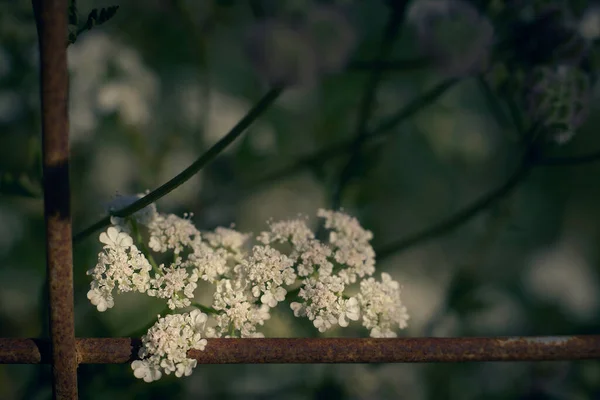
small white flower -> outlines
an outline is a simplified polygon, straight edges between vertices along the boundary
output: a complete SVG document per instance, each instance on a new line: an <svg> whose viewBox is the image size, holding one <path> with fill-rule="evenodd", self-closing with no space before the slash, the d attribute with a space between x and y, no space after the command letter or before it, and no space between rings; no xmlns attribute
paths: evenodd
<svg viewBox="0 0 600 400"><path fill-rule="evenodd" d="M131 364L137 378L142 378L148 382L160 378L160 373L169 374L173 372L179 377L191 375L191 371L197 364L196 360L187 358L187 350L194 349L204 350L207 340L201 337L206 334L204 330L207 316L198 310L194 310L189 313L168 315L163 318L159 317L158 321L150 328L147 334L142 337L142 347L138 353L142 360Z"/></svg>
<svg viewBox="0 0 600 400"><path fill-rule="evenodd" d="M371 330L371 337L395 337L396 333L392 329L396 327L402 329L406 327L409 318L406 308L402 303L400 299L400 285L395 281L393 281L390 275L386 273L382 273L382 282L377 282L372 277L362 281L360 287L360 292L357 297L359 303L363 312L363 324L366 328Z"/></svg>
<svg viewBox="0 0 600 400"><path fill-rule="evenodd" d="M207 344L208 343L206 339L203 339L196 341L192 348L197 350L204 351ZM195 363L195 360L194 361ZM195 365L194 366L195 368Z"/></svg>
<svg viewBox="0 0 600 400"><path fill-rule="evenodd" d="M371 331L370 336L376 338L393 338L398 337L396 333L390 329L385 329L381 327L377 326L375 326Z"/></svg>
<svg viewBox="0 0 600 400"><path fill-rule="evenodd" d="M179 254L186 247L191 246L195 238L200 236L200 232L194 227L189 218L182 218L172 214L165 216L159 213L148 225L150 237L148 245L153 251L164 253L168 250L173 250L174 254ZM188 214L184 216L191 217Z"/></svg>
<svg viewBox="0 0 600 400"><path fill-rule="evenodd" d="M187 359L177 364L175 375L178 377L186 376L190 376L193 370L196 366L198 362L194 359Z"/></svg>
<svg viewBox="0 0 600 400"><path fill-rule="evenodd" d="M204 330L206 322L208 318L206 314L201 312L200 310L194 309L196 310L192 310L189 314L189 317L191 321L191 327L196 331L200 331Z"/></svg>
<svg viewBox="0 0 600 400"><path fill-rule="evenodd" d="M322 333L326 331L332 327L337 321L337 320L333 315L329 314L330 315L326 314L324 315L320 315L315 318L313 322L313 325Z"/></svg>
<svg viewBox="0 0 600 400"><path fill-rule="evenodd" d="M137 201L149 192L144 193L140 193L136 195L129 196L117 195L107 204L106 208L108 212L112 212L123 209ZM157 216L156 204L151 204L134 213L132 217L139 223L146 226ZM113 216L110 217L111 224L125 228L126 219Z"/></svg>
<svg viewBox="0 0 600 400"><path fill-rule="evenodd" d="M235 253L240 252L249 238L250 234L243 234L232 229L217 227L214 232L208 232L203 235L204 237L213 248L221 247L225 248Z"/></svg>
<svg viewBox="0 0 600 400"><path fill-rule="evenodd" d="M102 232L99 237L100 242L104 244L109 247L116 249L122 249L130 247L133 243L132 238L128 234L124 232L120 232L119 229L111 226L107 230L106 232Z"/></svg>
<svg viewBox="0 0 600 400"><path fill-rule="evenodd" d="M303 304L296 302L292 302L290 305L290 307L293 311L295 317L301 317L306 316L306 310Z"/></svg>
<svg viewBox="0 0 600 400"><path fill-rule="evenodd" d="M265 304L272 308L276 307L278 302L285 300L285 296L287 292L284 288L280 287L276 287L266 292L261 296L261 300L262 304Z"/></svg>
<svg viewBox="0 0 600 400"><path fill-rule="evenodd" d="M131 367L134 371L134 376L139 379L143 379L145 382L149 383L156 380L160 379L162 375L161 371L157 368L151 365L147 361L141 360L136 360L132 362Z"/></svg>
<svg viewBox="0 0 600 400"><path fill-rule="evenodd" d="M341 310L338 322L341 327L347 327L349 324L348 318L350 320L357 321L360 316L360 307L357 299L353 297L349 299L342 302L341 306Z"/></svg>
<svg viewBox="0 0 600 400"><path fill-rule="evenodd" d="M87 296L91 303L96 306L99 312L103 312L110 308L114 307L114 301L110 293L104 293L98 289L92 289L88 291Z"/></svg>

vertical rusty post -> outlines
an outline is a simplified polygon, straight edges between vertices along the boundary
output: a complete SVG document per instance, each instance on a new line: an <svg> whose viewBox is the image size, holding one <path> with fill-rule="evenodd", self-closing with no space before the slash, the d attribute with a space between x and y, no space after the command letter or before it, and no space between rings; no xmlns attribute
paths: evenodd
<svg viewBox="0 0 600 400"><path fill-rule="evenodd" d="M43 159L44 207L46 226L47 271L49 290L51 347L52 351L53 399L77 399L77 357L74 330L74 306L72 252L72 240L70 206L68 117L68 77L66 47L67 37L67 0L32 0L37 27L40 53L40 65Z"/></svg>

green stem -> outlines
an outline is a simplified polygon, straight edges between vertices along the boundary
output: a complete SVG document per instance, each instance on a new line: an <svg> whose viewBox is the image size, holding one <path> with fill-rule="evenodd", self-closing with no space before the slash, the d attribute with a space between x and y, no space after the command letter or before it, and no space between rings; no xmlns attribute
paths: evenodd
<svg viewBox="0 0 600 400"><path fill-rule="evenodd" d="M248 113L244 118L235 125L229 133L214 145L187 168L172 179L150 193L128 206L120 210L113 212L112 215L122 218L129 216L149 205L155 202L187 181L215 158L247 129L279 96L282 92L284 88L274 88L269 91ZM110 224L110 216L107 216L75 235L73 241L77 243L98 229L106 227Z"/></svg>
<svg viewBox="0 0 600 400"><path fill-rule="evenodd" d="M144 242L136 220L132 218L130 221L132 228L134 234L136 238L136 241L142 252L152 267L154 272L159 275L163 275L152 255Z"/></svg>
<svg viewBox="0 0 600 400"><path fill-rule="evenodd" d="M600 161L600 151L597 151L582 155L542 158L538 163L538 165L551 166L572 166L595 162Z"/></svg>
<svg viewBox="0 0 600 400"><path fill-rule="evenodd" d="M291 290L286 293L286 300L289 301L291 297L292 298L298 295L300 291L301 287L298 287L298 288Z"/></svg>
<svg viewBox="0 0 600 400"><path fill-rule="evenodd" d="M431 66L431 61L426 58L414 58L416 59L394 60L380 60L372 61L356 60L349 63L346 70L353 71L369 71L375 69L387 71L399 71L403 72L408 71L417 71L425 69Z"/></svg>
<svg viewBox="0 0 600 400"><path fill-rule="evenodd" d="M373 112L378 89L383 79L384 73L383 69L375 68L369 76L367 80L365 91L359 107L355 137L353 141L351 155L339 174L336 187L333 191L332 204L332 209L338 209L341 205L343 194L348 184L356 174L360 161L363 145L365 144L368 133L367 126ZM385 28L382 41L381 46L376 57L376 62L384 61L389 55L392 49L394 41L401 26L406 8L406 1L401 4L392 6L392 11Z"/></svg>
<svg viewBox="0 0 600 400"><path fill-rule="evenodd" d="M301 157L292 164L279 170L252 181L242 187L242 194L235 199L240 199L258 189L278 180L294 175L313 165L319 165L334 158L339 157L352 149L354 141L351 139L320 150L312 154ZM366 136L366 141L369 142L396 132L392 129L429 105L433 104L437 99L460 81L454 78L443 81L421 96L411 102L395 114L387 119L374 129L370 134ZM205 206L212 204L220 198L218 194L205 200Z"/></svg>
<svg viewBox="0 0 600 400"><path fill-rule="evenodd" d="M503 129L509 129L510 123L509 119L506 115L503 107L491 86L489 84L485 76L479 76L477 80L480 89L485 99L488 104L489 108L499 125ZM517 121L513 121L515 131L519 131L516 122Z"/></svg>
<svg viewBox="0 0 600 400"><path fill-rule="evenodd" d="M388 244L376 249L377 261L380 261L392 255L445 234L463 224L484 210L510 194L524 179L536 164L535 155L535 146L536 142L530 142L527 147L520 164L513 174L502 185L483 196L462 210L442 221L434 225L400 240ZM537 126L533 126L529 133L532 137L536 137Z"/></svg>
<svg viewBox="0 0 600 400"><path fill-rule="evenodd" d="M461 80L455 78L451 78L440 83L420 97L414 100L396 114L392 116L378 126L369 136L370 139L375 138L389 134L392 129L426 107L432 104L442 95Z"/></svg>
<svg viewBox="0 0 600 400"><path fill-rule="evenodd" d="M195 302L194 302L191 304L195 307L196 307L206 314L210 314L215 315L220 313L221 312L211 307L205 306L199 303Z"/></svg>

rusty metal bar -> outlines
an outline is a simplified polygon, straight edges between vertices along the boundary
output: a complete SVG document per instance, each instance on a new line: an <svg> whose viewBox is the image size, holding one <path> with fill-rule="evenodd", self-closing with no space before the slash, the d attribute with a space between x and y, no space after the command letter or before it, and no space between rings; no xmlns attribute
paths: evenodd
<svg viewBox="0 0 600 400"><path fill-rule="evenodd" d="M44 208L46 224L47 278L49 291L51 354L42 358L52 363L52 371L53 399L77 399L77 358L74 328L74 307L69 174L69 147L67 102L68 96L68 78L66 49L67 29L67 0L32 0L39 41L42 125ZM29 358L35 354L29 352Z"/></svg>
<svg viewBox="0 0 600 400"><path fill-rule="evenodd" d="M438 362L513 361L543 361L600 359L600 335L582 336L512 337L480 338L409 338L387 339L360 338L280 339L209 339L205 351L191 350L188 355L203 364L266 363L371 363ZM140 339L124 338L80 338L76 340L80 363L91 364L114 363L128 363L135 359L140 345ZM0 339L0 364L49 363L51 359L49 342L35 339Z"/></svg>

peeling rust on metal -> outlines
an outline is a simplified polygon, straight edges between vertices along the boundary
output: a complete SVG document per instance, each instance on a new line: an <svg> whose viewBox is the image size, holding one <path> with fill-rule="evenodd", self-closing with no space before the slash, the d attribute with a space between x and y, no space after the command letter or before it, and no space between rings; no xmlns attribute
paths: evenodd
<svg viewBox="0 0 600 400"><path fill-rule="evenodd" d="M49 289L51 352L49 357L45 356L40 347L40 362L50 360L52 365L53 377L53 399L77 399L77 356L74 330L73 275L69 175L69 147L67 106L68 88L68 77L66 53L67 21L67 0L32 0L37 29L40 53L40 81L41 91L44 203L44 211L46 224L47 282ZM28 347L34 342L19 343L11 344ZM28 355L31 362L35 352L30 348Z"/></svg>
<svg viewBox="0 0 600 400"><path fill-rule="evenodd" d="M77 339L77 345L78 351L81 356L80 363L93 364L122 363L126 363L131 362L137 358L138 351L141 346L141 342L139 339L125 338L85 338L81 339Z"/></svg>
<svg viewBox="0 0 600 400"><path fill-rule="evenodd" d="M600 335L587 336L555 337L439 338L413 338L379 339L368 338L276 339L209 339L205 351L190 350L188 356L195 359L201 364L286 363L391 363L505 361L544 361L600 359ZM81 364L128 363L136 359L141 342L136 338L79 338L75 341ZM50 363L50 344L40 340L24 339L0 339L0 363Z"/></svg>

